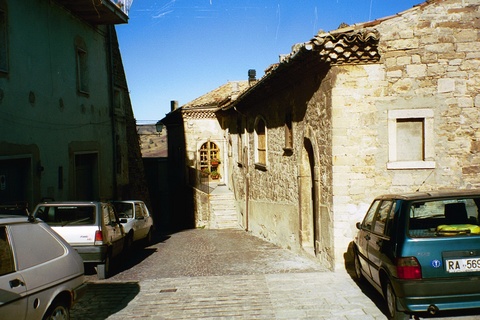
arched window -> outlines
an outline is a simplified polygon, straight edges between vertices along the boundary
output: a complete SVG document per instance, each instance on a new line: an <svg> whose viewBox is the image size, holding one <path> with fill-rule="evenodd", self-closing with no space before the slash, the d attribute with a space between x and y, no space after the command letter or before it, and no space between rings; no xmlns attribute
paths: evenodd
<svg viewBox="0 0 480 320"><path fill-rule="evenodd" d="M201 145L199 152L200 162L200 170L206 172L211 173L218 172L218 167L220 163L220 151L217 145L214 142L208 141Z"/></svg>
<svg viewBox="0 0 480 320"><path fill-rule="evenodd" d="M256 119L255 128L255 160L256 164L265 165L267 164L267 145L266 124L264 119L260 117Z"/></svg>

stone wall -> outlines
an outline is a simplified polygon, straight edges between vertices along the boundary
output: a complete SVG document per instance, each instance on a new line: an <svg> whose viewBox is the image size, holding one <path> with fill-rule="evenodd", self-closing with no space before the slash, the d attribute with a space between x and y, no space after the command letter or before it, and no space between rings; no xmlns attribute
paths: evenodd
<svg viewBox="0 0 480 320"><path fill-rule="evenodd" d="M458 1L448 0L412 9L396 17L384 20L372 27L380 33L379 49L381 57L380 64L370 65L339 66L331 69L336 78L332 95L333 117L333 209L335 213L335 229L336 261L340 261L341 255L355 234L355 222L361 219L373 198L381 193L404 192L450 188L474 188L480 186L479 171L480 156L478 152L480 116L480 32L480 11L478 1ZM417 166L397 167L392 161L389 147L393 148L388 127L391 110L421 114L431 111L433 115L431 132L425 127L425 144L432 144L432 157Z"/></svg>
<svg viewBox="0 0 480 320"><path fill-rule="evenodd" d="M480 168L479 97L480 77L480 12L478 0L439 0L426 3L389 18L336 30L327 36L331 44L346 34L339 42L343 47L323 53L321 34L310 44L315 51L298 51L276 67L275 72L262 79L248 95L239 99L225 120L230 136L228 169L231 174L228 180L235 192L242 221L249 230L283 247L313 253L327 267L343 268L343 257L356 232L355 223L361 220L374 197L385 193L452 188L479 188L478 172ZM264 118L267 125L267 164L262 166L255 165L255 119ZM352 37L375 53L371 60L364 54L361 59L330 59L329 54L337 55L343 49L353 54L364 52L360 46L351 51L345 49ZM239 164L237 127L239 122L245 122L246 132L243 137L246 148L247 160ZM287 153L285 147L285 118L292 112L293 146ZM413 159L403 159L410 147L422 148ZM365 33L373 36L366 40ZM421 128L420 134L413 129Z"/></svg>

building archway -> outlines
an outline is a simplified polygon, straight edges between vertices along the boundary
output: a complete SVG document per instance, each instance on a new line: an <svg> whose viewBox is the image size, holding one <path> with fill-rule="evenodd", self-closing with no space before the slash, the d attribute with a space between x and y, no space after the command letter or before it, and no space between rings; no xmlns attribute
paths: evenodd
<svg viewBox="0 0 480 320"><path fill-rule="evenodd" d="M319 227L317 185L315 181L315 158L312 143L307 137L304 140L299 167L299 194L300 204L299 208L300 218L300 240L302 248L308 253L316 256L318 253Z"/></svg>

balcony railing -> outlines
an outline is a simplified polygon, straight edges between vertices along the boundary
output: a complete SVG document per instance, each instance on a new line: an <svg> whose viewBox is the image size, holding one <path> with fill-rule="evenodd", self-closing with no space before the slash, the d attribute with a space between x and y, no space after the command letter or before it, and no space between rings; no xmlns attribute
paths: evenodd
<svg viewBox="0 0 480 320"><path fill-rule="evenodd" d="M188 169L188 181L190 186L197 189L202 191L208 194L210 194L213 189L209 184L209 174L196 169L191 167L187 167Z"/></svg>
<svg viewBox="0 0 480 320"><path fill-rule="evenodd" d="M61 5L78 17L88 22L96 25L103 24L120 24L128 22L128 14L133 1L134 0L55 0Z"/></svg>

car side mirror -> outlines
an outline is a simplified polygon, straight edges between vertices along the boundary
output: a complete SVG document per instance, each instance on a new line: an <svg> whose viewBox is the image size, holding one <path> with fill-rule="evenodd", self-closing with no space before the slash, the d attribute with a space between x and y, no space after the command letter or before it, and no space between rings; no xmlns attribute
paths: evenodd
<svg viewBox="0 0 480 320"><path fill-rule="evenodd" d="M356 228L360 230L361 228L361 222L357 222L356 224Z"/></svg>
<svg viewBox="0 0 480 320"><path fill-rule="evenodd" d="M121 224L124 224L128 222L127 219L123 218L121 218L120 221Z"/></svg>

